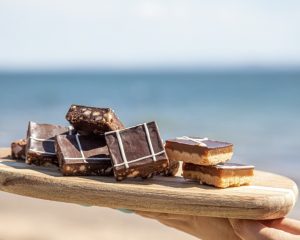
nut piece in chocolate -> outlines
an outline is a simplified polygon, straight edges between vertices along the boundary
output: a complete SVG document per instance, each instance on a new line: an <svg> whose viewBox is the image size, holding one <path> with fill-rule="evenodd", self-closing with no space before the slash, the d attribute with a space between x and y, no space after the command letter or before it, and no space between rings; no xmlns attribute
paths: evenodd
<svg viewBox="0 0 300 240"><path fill-rule="evenodd" d="M122 130L114 131L105 133L106 142L110 153L114 170L114 175L117 180L122 180L127 177L136 177L149 178L158 173L168 169L169 162L167 158L157 126L155 122L149 122Z"/></svg>
<svg viewBox="0 0 300 240"><path fill-rule="evenodd" d="M179 137L175 139L167 140L165 146L167 155L170 160L181 161L195 164L204 165L215 165L219 163L223 163L231 159L233 152L233 144L225 142L210 140L206 138L189 137L185 136L183 137Z"/></svg>
<svg viewBox="0 0 300 240"><path fill-rule="evenodd" d="M63 175L67 176L76 175L92 175L109 176L113 176L113 170L111 161L104 137L98 138L88 136L70 135L57 135L55 143L59 164L59 168Z"/></svg>
<svg viewBox="0 0 300 240"><path fill-rule="evenodd" d="M165 170L162 171L157 174L160 175L167 177L170 177L175 176L178 172L180 165L179 161L169 160L169 167Z"/></svg>
<svg viewBox="0 0 300 240"><path fill-rule="evenodd" d="M16 141L15 141L11 143L11 155L12 159L21 160L25 160L26 156L26 150L27 140L25 139L21 139Z"/></svg>
<svg viewBox="0 0 300 240"><path fill-rule="evenodd" d="M104 132L117 130L124 129L124 126L119 119L112 109L108 108L100 108L84 106L76 105L72 105L66 115L66 118L70 123L78 132L79 134L84 135L95 135L100 136L106 133Z"/></svg>
<svg viewBox="0 0 300 240"><path fill-rule="evenodd" d="M47 124L41 124L30 121L29 124L27 134L26 160L26 164L32 164L45 166L54 165L58 165L56 153L54 145L54 139L56 135L65 134L63 135L74 134L74 131L72 127L66 127L57 125Z"/></svg>
<svg viewBox="0 0 300 240"><path fill-rule="evenodd" d="M186 179L191 179L200 181L202 183L215 186L215 187L222 188L233 187L250 184L254 173L254 166L250 165L247 165L232 163L219 164L214 166L203 166L190 163L185 163L184 161L183 166L183 177Z"/></svg>

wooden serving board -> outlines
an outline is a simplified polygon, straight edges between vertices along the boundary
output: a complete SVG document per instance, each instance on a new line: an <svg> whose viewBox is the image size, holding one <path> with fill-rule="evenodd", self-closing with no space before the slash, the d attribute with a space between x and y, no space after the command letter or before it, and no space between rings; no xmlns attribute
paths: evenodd
<svg viewBox="0 0 300 240"><path fill-rule="evenodd" d="M298 191L296 184L291 180L282 176L270 173L259 171L255 171L255 175L254 180L251 186L247 186L223 189L219 189L208 186L198 184L197 182L185 180L181 176L173 177L167 177L157 176L150 180L130 179L117 183L113 177L63 177L55 167L51 168L32 166L27 165L23 162L11 160L8 158L9 149L0 149L0 190L11 193L42 199L86 205L99 206L115 208L125 208L135 210L204 216L222 217L248 219L272 219L285 216L293 207L297 199Z"/></svg>

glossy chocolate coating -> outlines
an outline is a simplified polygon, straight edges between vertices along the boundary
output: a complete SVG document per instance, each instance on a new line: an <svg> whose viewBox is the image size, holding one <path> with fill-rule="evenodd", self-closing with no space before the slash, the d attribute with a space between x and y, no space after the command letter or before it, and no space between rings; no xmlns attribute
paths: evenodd
<svg viewBox="0 0 300 240"><path fill-rule="evenodd" d="M75 129L82 135L93 135L100 136L104 134L105 132L110 131L119 130L124 128L124 126L119 119L112 109L108 108L100 108L92 107L77 105L72 105L67 113L66 118Z"/></svg>
<svg viewBox="0 0 300 240"><path fill-rule="evenodd" d="M57 136L55 141L60 170L65 175L94 175L113 176L113 171L111 161L104 137L98 138L87 136L82 136L68 135L70 136L62 135ZM76 141L78 136L79 143Z"/></svg>
<svg viewBox="0 0 300 240"><path fill-rule="evenodd" d="M126 158L128 162L128 168L126 168L125 162L122 156L120 143L119 143L116 131L106 133L105 136L112 160L115 176L117 180L121 180L128 176L134 177L139 176L145 178L152 176L153 174L167 170L168 166L168 161L157 126L155 122L150 122L146 124L149 134L150 139L153 149L154 153L161 153L156 155L156 160L155 162L151 154L151 149L148 140L144 124L129 128L119 131L120 137L123 147ZM145 158L131 163L129 162L141 158ZM119 164L122 166L115 166Z"/></svg>
<svg viewBox="0 0 300 240"><path fill-rule="evenodd" d="M57 159L54 144L54 139L56 135L66 134L74 134L74 131L70 131L70 128L63 126L48 124L41 124L30 121L29 124L27 134L26 160L26 163L30 164L32 163L37 165L41 165L56 164L57 166Z"/></svg>
<svg viewBox="0 0 300 240"><path fill-rule="evenodd" d="M205 140L201 141L207 146L203 146L198 143L191 140L183 139L171 139L166 141L166 143L165 147L168 148L182 152L194 153L195 152L206 155L209 152L213 153L211 154L216 154L232 152L233 150L233 144L225 142L218 141L212 140ZM196 137L189 137L191 138L200 139L202 138Z"/></svg>

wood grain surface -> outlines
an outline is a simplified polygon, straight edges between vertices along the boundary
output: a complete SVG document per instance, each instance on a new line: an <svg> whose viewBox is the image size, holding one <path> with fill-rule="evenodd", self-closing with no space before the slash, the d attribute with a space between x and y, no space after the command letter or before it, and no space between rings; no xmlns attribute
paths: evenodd
<svg viewBox="0 0 300 240"><path fill-rule="evenodd" d="M117 183L113 177L63 177L56 167L50 168L27 165L23 162L9 159L10 149L0 148L0 190L2 191L35 198L86 205L158 212L205 216L236 218L247 219L272 219L285 216L293 207L296 201L298 194L298 190L296 184L288 178L267 172L255 171L255 175L254 180L251 186L247 186L223 189L219 189L199 184L193 181L185 180L180 176L172 177L167 177L157 176L150 180L130 179Z"/></svg>

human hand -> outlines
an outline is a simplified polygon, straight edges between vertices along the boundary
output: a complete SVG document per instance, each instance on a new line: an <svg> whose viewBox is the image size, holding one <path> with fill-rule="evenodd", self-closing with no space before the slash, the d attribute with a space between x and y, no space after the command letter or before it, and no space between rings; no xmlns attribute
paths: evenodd
<svg viewBox="0 0 300 240"><path fill-rule="evenodd" d="M254 221L256 220L243 220L231 219L229 220L232 226L234 231L241 239L246 240L300 240L300 221L288 218L280 218L282 219Z"/></svg>
<svg viewBox="0 0 300 240"><path fill-rule="evenodd" d="M220 239L225 240L288 240L300 240L300 221L286 218L274 220L265 220L261 221L232 219L208 217L193 216L162 213L144 212L138 211L137 214L147 218L154 219L165 225L187 233L204 240L216 240Z"/></svg>

